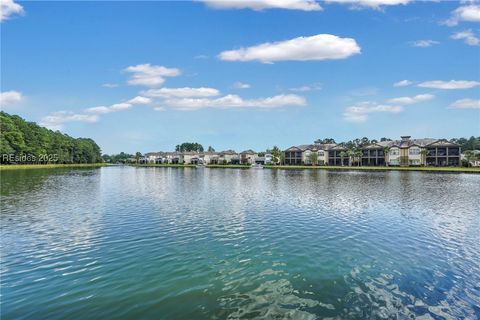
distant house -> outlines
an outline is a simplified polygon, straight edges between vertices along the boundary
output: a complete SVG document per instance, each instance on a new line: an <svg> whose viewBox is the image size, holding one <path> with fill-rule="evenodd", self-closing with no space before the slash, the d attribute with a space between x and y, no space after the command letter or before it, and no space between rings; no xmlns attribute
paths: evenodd
<svg viewBox="0 0 480 320"><path fill-rule="evenodd" d="M186 164L197 164L199 163L199 159L200 157L198 152L193 151L189 151L187 152L182 152L183 159L183 163Z"/></svg>
<svg viewBox="0 0 480 320"><path fill-rule="evenodd" d="M345 149L334 144L311 144L307 145L293 146L284 151L286 165L324 165L328 164L333 165L338 162L338 165L341 165L340 152ZM312 161L315 156L315 160L313 163Z"/></svg>
<svg viewBox="0 0 480 320"><path fill-rule="evenodd" d="M257 156L255 159L255 164L266 165L273 164L273 158L272 154L267 153L263 156Z"/></svg>
<svg viewBox="0 0 480 320"><path fill-rule="evenodd" d="M385 146L379 143L374 143L369 145L362 148L362 152L361 163L362 166L384 166L386 162L385 157Z"/></svg>
<svg viewBox="0 0 480 320"><path fill-rule="evenodd" d="M284 161L286 165L299 165L303 164L302 162L304 149L299 146L300 147L294 146L292 146L284 151Z"/></svg>
<svg viewBox="0 0 480 320"><path fill-rule="evenodd" d="M218 164L240 164L240 158L238 154L233 150L226 150L219 153Z"/></svg>
<svg viewBox="0 0 480 320"><path fill-rule="evenodd" d="M218 162L219 154L215 152L205 152L201 154L202 162L202 163L207 165L210 164L218 164Z"/></svg>
<svg viewBox="0 0 480 320"><path fill-rule="evenodd" d="M248 164L250 165L255 164L255 160L258 156L258 154L254 151L250 149L248 150L246 150L240 153L240 163L243 164Z"/></svg>
<svg viewBox="0 0 480 320"><path fill-rule="evenodd" d="M380 165L381 161L386 161L389 165L398 166L460 166L460 145L446 140L426 138L420 139L413 139L409 136L402 136L400 140L379 142L373 145L363 148L365 156L365 150L377 150L377 155L375 159L375 153L368 153L368 158L362 157L362 164L369 165ZM388 147L389 151L387 155L379 156L379 153L382 153L381 149L374 145L384 148ZM376 161L378 164L373 163Z"/></svg>
<svg viewBox="0 0 480 320"><path fill-rule="evenodd" d="M349 150L348 149L341 145L336 145L332 147L331 147L328 152L328 165L339 166L347 166L349 163L349 157L344 155L344 153Z"/></svg>

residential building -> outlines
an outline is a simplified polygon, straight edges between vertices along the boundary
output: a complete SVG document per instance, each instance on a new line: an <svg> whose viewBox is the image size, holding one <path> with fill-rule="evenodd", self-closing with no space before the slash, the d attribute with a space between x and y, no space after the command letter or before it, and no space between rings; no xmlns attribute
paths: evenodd
<svg viewBox="0 0 480 320"><path fill-rule="evenodd" d="M386 163L392 166L460 166L460 145L445 140L428 138L418 139L413 139L409 136L402 136L400 140L388 141L384 141L372 144L363 148L362 165L382 165ZM385 150L389 151L385 155Z"/></svg>
<svg viewBox="0 0 480 320"><path fill-rule="evenodd" d="M385 147L380 144L376 143L370 145L363 148L362 150L361 165L364 166L381 166L385 165L385 155L384 148Z"/></svg>
<svg viewBox="0 0 480 320"><path fill-rule="evenodd" d="M218 164L240 164L240 156L233 150L226 150L219 153Z"/></svg>
<svg viewBox="0 0 480 320"><path fill-rule="evenodd" d="M240 153L240 163L243 164L248 164L250 165L255 164L255 160L258 156L258 154L254 151L250 149L248 150L246 150Z"/></svg>
<svg viewBox="0 0 480 320"><path fill-rule="evenodd" d="M338 146L335 144L312 144L308 145L293 146L284 151L285 159L285 164L290 165L324 165L329 164L331 151L332 149ZM333 153L334 156L337 153ZM312 158L312 153L314 155Z"/></svg>
<svg viewBox="0 0 480 320"><path fill-rule="evenodd" d="M461 151L460 145L443 139L432 139L428 138L418 139L413 139L409 136L402 136L400 140L376 142L361 148L361 156L352 156L348 149L343 144L313 144L293 146L284 151L284 165L321 165L346 166L358 163L364 166L461 166ZM245 150L239 154L232 150L227 150L220 152L149 152L139 159L139 163L164 164L162 163L175 164L268 164L273 162L272 154L266 154L260 158L254 150ZM471 165L478 165L477 161Z"/></svg>
<svg viewBox="0 0 480 320"><path fill-rule="evenodd" d="M348 156L344 155L348 150L348 149L341 145L336 145L332 147L331 147L328 152L328 165L335 166L348 166L350 161Z"/></svg>
<svg viewBox="0 0 480 320"><path fill-rule="evenodd" d="M273 164L273 158L272 154L267 153L263 156L259 156L255 158L255 164L266 165Z"/></svg>

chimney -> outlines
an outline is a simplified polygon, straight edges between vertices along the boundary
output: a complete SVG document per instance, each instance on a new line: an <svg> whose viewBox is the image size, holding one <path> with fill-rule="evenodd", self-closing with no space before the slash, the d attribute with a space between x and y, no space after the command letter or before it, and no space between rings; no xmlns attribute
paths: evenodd
<svg viewBox="0 0 480 320"><path fill-rule="evenodd" d="M401 140L404 141L409 141L411 137L412 136L401 136Z"/></svg>

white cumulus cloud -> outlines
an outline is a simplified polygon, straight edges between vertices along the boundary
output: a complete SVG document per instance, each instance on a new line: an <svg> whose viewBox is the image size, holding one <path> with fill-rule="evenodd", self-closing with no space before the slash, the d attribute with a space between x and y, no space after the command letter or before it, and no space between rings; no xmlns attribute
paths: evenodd
<svg viewBox="0 0 480 320"><path fill-rule="evenodd" d="M142 96L137 96L127 101L119 103L113 104L109 106L100 106L88 108L84 110L84 111L88 113L99 114L104 114L109 113L126 110L131 108L135 105L142 104L149 104L153 101L150 98Z"/></svg>
<svg viewBox="0 0 480 320"><path fill-rule="evenodd" d="M304 92L320 90L322 89L322 85L319 83L311 83L313 84L305 85L297 87L290 88L289 90L295 92Z"/></svg>
<svg viewBox="0 0 480 320"><path fill-rule="evenodd" d="M251 85L247 83L243 83L238 81L233 84L233 87L237 89L246 89L251 88Z"/></svg>
<svg viewBox="0 0 480 320"><path fill-rule="evenodd" d="M254 10L259 11L266 9L287 9L291 10L312 11L317 11L322 10L321 6L314 0L200 0L208 6L215 9L250 9Z"/></svg>
<svg viewBox="0 0 480 320"><path fill-rule="evenodd" d="M346 108L343 114L344 120L349 122L360 123L365 122L368 118L369 114L376 113L399 113L404 110L402 106L389 105L383 104L379 104L372 102L362 102L355 105Z"/></svg>
<svg viewBox="0 0 480 320"><path fill-rule="evenodd" d="M131 85L138 85L150 87L154 87L162 85L165 81L165 77L173 77L177 76L181 74L180 70L176 68L167 68L167 67L148 64L138 64L140 65L131 66L127 67L124 71L132 73L132 77L127 81Z"/></svg>
<svg viewBox="0 0 480 320"><path fill-rule="evenodd" d="M480 82L475 81L459 80L442 81L440 80L435 80L431 81L428 81L418 84L419 87L429 88L440 89L448 90L463 89L468 89L476 87L480 85Z"/></svg>
<svg viewBox="0 0 480 320"><path fill-rule="evenodd" d="M134 105L139 104L148 104L152 102L152 100L150 98L141 96L137 96L126 102Z"/></svg>
<svg viewBox="0 0 480 320"><path fill-rule="evenodd" d="M430 47L434 45L439 44L440 42L433 40L415 40L417 41L413 41L409 42L410 46L415 47L425 48Z"/></svg>
<svg viewBox="0 0 480 320"><path fill-rule="evenodd" d="M221 93L216 88L200 87L198 88L184 87L181 88L168 88L152 89L142 92L143 95L150 97L168 98L172 97L177 98L183 98L204 97L208 97L217 96Z"/></svg>
<svg viewBox="0 0 480 320"><path fill-rule="evenodd" d="M263 63L272 63L276 61L298 61L321 60L344 59L361 52L361 49L355 40L351 38L343 38L329 34L319 34L312 36L295 38L290 40L262 44L250 47L226 51L219 53L219 59L227 61L250 61L257 60Z"/></svg>
<svg viewBox="0 0 480 320"><path fill-rule="evenodd" d="M466 30L462 31L456 33L451 36L452 39L458 40L462 40L467 44L472 46L476 46L480 45L480 38L477 37L471 29Z"/></svg>
<svg viewBox="0 0 480 320"><path fill-rule="evenodd" d="M279 95L271 97L255 99L244 99L237 95L228 95L217 98L188 98L170 99L164 100L163 105L183 111L194 110L205 108L216 108L220 109L237 108L275 108L287 106L303 106L307 104L303 97L296 95Z"/></svg>
<svg viewBox="0 0 480 320"><path fill-rule="evenodd" d="M385 104L369 101L361 102L352 106L346 108L343 113L343 117L345 121L357 123L361 123L365 122L370 114L375 113L399 113L404 111L404 106L415 104L430 100L434 98L435 96L431 94L421 94L411 97L402 97L394 98L387 100Z"/></svg>
<svg viewBox="0 0 480 320"><path fill-rule="evenodd" d="M118 84L112 83L106 83L102 84L102 87L109 88L114 88L118 87Z"/></svg>
<svg viewBox="0 0 480 320"><path fill-rule="evenodd" d="M480 100L470 99L466 98L468 99L461 99L456 101L450 105L450 108L457 109L480 109Z"/></svg>
<svg viewBox="0 0 480 320"><path fill-rule="evenodd" d="M411 97L402 97L394 98L387 100L388 103L396 105L409 105L418 103L430 100L434 98L435 96L431 94L421 94Z"/></svg>
<svg viewBox="0 0 480 320"><path fill-rule="evenodd" d="M1 0L0 3L0 22L2 22L8 19L13 15L17 14L22 15L25 13L23 7L17 3L16 3L12 0Z"/></svg>
<svg viewBox="0 0 480 320"><path fill-rule="evenodd" d="M394 87L401 87L408 86L412 84L412 81L408 80L402 80L400 81L399 81L393 84Z"/></svg>
<svg viewBox="0 0 480 320"><path fill-rule="evenodd" d="M380 9L384 6L405 5L412 1L410 0L326 0L327 3L332 3L347 4L351 6L351 8L355 9L364 8L370 8L379 10Z"/></svg>
<svg viewBox="0 0 480 320"><path fill-rule="evenodd" d="M0 92L0 106L3 107L9 106L19 102L23 99L22 93L17 91L10 91Z"/></svg>
<svg viewBox="0 0 480 320"><path fill-rule="evenodd" d="M452 14L451 18L446 21L445 22L446 25L450 26L454 26L458 25L458 23L462 21L471 22L480 22L480 5L474 4L469 4L471 5L467 5L461 6L452 12Z"/></svg>
<svg viewBox="0 0 480 320"><path fill-rule="evenodd" d="M95 115L76 114L72 112L68 111L60 111L51 114L42 118L40 122L40 125L44 126L52 130L61 130L65 123L72 122L83 122L92 123L98 121L99 117Z"/></svg>

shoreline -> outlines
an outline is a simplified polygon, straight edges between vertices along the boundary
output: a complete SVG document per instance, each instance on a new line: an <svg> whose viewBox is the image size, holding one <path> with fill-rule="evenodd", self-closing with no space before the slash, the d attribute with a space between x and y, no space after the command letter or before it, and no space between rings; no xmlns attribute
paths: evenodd
<svg viewBox="0 0 480 320"><path fill-rule="evenodd" d="M317 166L295 165L266 165L262 168L273 170L321 170L344 171L406 171L429 172L439 172L462 173L475 173L480 174L480 168L452 167L370 167L362 166L358 167L352 166ZM136 167L162 167L185 168L196 168L196 165L186 164L141 164L137 165L130 165ZM205 165L204 168L221 169L251 169L251 166L247 165Z"/></svg>
<svg viewBox="0 0 480 320"><path fill-rule="evenodd" d="M480 168L452 167L369 167L363 166L359 167L351 166L319 166L297 165L266 165L262 168L272 170L319 170L342 171L405 171L428 172L459 173L469 173L480 174ZM0 165L0 171L35 169L49 169L72 168L96 168L108 166L115 166L105 163L97 163L93 164L35 164L13 165ZM130 164L131 167L152 167L175 168L197 168L197 165L189 164ZM201 168L218 169L243 169L241 170L251 169L251 165L206 165Z"/></svg>
<svg viewBox="0 0 480 320"><path fill-rule="evenodd" d="M441 172L464 173L480 173L480 168L452 167L385 167L373 167L362 166L358 167L352 166L316 166L294 165L280 165L268 166L264 166L265 169L290 170L294 169L305 170L321 170L344 171L401 171L434 172Z"/></svg>
<svg viewBox="0 0 480 320"><path fill-rule="evenodd" d="M93 168L107 166L107 164L105 163L93 163L91 164L24 164L20 165L16 164L12 165L0 165L0 171L12 170L39 169L43 169L66 168Z"/></svg>

